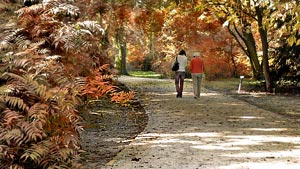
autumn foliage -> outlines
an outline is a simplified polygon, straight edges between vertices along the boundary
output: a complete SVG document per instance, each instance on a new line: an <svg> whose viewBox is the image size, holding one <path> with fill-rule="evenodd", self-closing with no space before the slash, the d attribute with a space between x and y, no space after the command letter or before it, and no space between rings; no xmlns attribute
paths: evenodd
<svg viewBox="0 0 300 169"><path fill-rule="evenodd" d="M213 79L222 77L232 77L242 75L250 75L249 66L245 57L239 58L241 52L229 33L222 25L220 21L216 19L208 21L201 18L206 12L196 9L199 4L195 3L184 3L181 5L170 4L166 8L146 9L127 9L126 14L130 19L126 27L130 35L127 39L128 45L128 55L127 59L131 69L146 70L152 70L161 73L165 76L172 77L171 64L173 60L181 49L185 49L189 60L192 58L192 53L195 51L200 51L203 55L206 67L206 78ZM150 65L150 68L144 68ZM188 66L186 70L188 71Z"/></svg>
<svg viewBox="0 0 300 169"><path fill-rule="evenodd" d="M78 111L79 107L83 105L83 98L96 99L102 97L108 97L113 101L125 105L133 97L133 93L125 93L113 86L110 70L110 60L103 51L104 30L96 21L79 21L80 10L75 6L54 0L50 0L44 5L40 4L22 8L17 11L18 17L18 28L5 38L0 47L5 53L0 55L0 125L0 168L80 168L78 161L80 153L80 138L79 131L83 129L81 125L81 117Z"/></svg>

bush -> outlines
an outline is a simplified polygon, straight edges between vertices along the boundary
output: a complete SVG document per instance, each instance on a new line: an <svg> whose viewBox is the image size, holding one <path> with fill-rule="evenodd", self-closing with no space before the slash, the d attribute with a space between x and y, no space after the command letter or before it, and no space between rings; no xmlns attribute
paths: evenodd
<svg viewBox="0 0 300 169"><path fill-rule="evenodd" d="M81 124L81 117L78 115L77 108L82 104L80 95L85 79L77 76L81 75L88 74L91 70L79 68L86 67L93 68L94 61L92 57L88 58L90 53L93 53L94 58L98 56L94 50L89 49L90 46L94 46L95 39L89 39L90 34L86 34L87 30L94 33L101 32L100 27L93 22L78 22L75 24L66 23L64 18L69 18L79 14L78 8L71 5L58 3L53 0L46 4L33 6L26 8L22 8L16 12L19 15L18 22L19 29L15 30L2 42L0 48L7 53L0 56L0 77L1 81L0 92L0 168L78 168L81 166L76 162L79 155L80 146L79 137L79 132L82 128ZM84 58L89 61L83 61ZM75 73L71 70L77 70ZM97 29L93 31L90 29Z"/></svg>

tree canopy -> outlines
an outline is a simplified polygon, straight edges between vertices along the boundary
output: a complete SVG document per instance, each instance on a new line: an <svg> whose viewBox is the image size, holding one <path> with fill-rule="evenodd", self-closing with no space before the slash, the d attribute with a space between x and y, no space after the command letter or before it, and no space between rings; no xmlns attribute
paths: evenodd
<svg viewBox="0 0 300 169"><path fill-rule="evenodd" d="M194 51L200 51L203 55L208 79L235 77L242 75L264 81L266 90L270 92L273 87L282 85L299 86L300 74L300 38L299 33L300 27L299 2L295 0L288 1L270 0L263 1L259 0L142 0L79 0L75 2L67 0L47 0L38 4L33 0L33 4L26 1L26 6L19 4L15 13L16 17L15 26L2 33L0 47L0 118L0 168L31 168L35 165L42 168L62 166L67 168L78 167L77 158L80 149L79 136L78 132L82 129L80 116L77 109L90 99L109 98L112 102L116 102L125 106L134 97L133 93L121 91L113 84L113 75L128 74L128 70L152 70L171 77L171 62L181 49L185 49L190 60ZM9 5L18 3L13 0L5 0L0 7L0 11L4 13L9 12Z"/></svg>

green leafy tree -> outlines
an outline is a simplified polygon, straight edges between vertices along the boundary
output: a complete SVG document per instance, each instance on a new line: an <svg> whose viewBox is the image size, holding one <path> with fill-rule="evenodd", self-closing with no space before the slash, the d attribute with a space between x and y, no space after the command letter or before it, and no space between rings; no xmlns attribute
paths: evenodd
<svg viewBox="0 0 300 169"><path fill-rule="evenodd" d="M289 1L285 2L279 1L273 1L276 5L276 10L272 14L271 19L272 17L271 23L277 31L272 31L273 38L270 43L272 48L271 52L273 56L272 59L271 66L272 76L278 81L278 85L289 86L297 86L300 79L300 53L299 49L300 45L299 26L300 20L298 16L300 11L297 7L300 3L297 1Z"/></svg>
<svg viewBox="0 0 300 169"><path fill-rule="evenodd" d="M257 79L259 79L263 73L266 81L266 89L270 92L271 84L271 80L269 74L268 54L268 50L267 27L263 25L263 21L267 20L270 15L270 11L265 8L270 4L270 1L243 1L239 0L233 1L217 1L203 0L202 3L202 8L207 9L214 16L220 19L228 29L230 33L234 36L238 43L245 53L249 58L252 68L253 72L253 76ZM258 44L254 34L254 32L259 32L261 45L263 53L263 64L260 64L259 60L258 55L259 48L257 48Z"/></svg>
<svg viewBox="0 0 300 169"><path fill-rule="evenodd" d="M271 58L281 56L270 56L270 53L271 49L279 49L278 46L294 45L294 47L300 44L300 40L298 38L299 17L297 17L299 11L296 7L300 3L297 1L258 1L254 0L248 1L241 0L227 1L203 0L201 5L199 7L207 10L216 17L221 20L238 42L245 53L249 58L253 72L253 76L258 80L263 73L266 84L266 90L271 91L273 80L270 74L270 64L274 69L274 65L279 65L274 60L270 63ZM260 56L257 54L262 51L261 64L259 60ZM277 54L280 52L274 52Z"/></svg>

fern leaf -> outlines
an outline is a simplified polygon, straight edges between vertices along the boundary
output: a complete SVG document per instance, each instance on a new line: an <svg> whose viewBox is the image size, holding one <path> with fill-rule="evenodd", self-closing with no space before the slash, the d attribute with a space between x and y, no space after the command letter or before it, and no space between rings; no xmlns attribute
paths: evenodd
<svg viewBox="0 0 300 169"><path fill-rule="evenodd" d="M13 63L16 67L23 68L24 68L30 64L29 60L27 59L15 59L13 62Z"/></svg>
<svg viewBox="0 0 300 169"><path fill-rule="evenodd" d="M0 50L2 51L12 49L12 43L10 43L6 41L2 41L0 44Z"/></svg>
<svg viewBox="0 0 300 169"><path fill-rule="evenodd" d="M4 100L10 107L15 108L22 109L20 110L26 111L30 108L25 104L23 99L16 97L10 96L6 96L5 95Z"/></svg>
<svg viewBox="0 0 300 169"><path fill-rule="evenodd" d="M40 161L43 156L46 156L49 151L49 147L42 142L42 143L37 144L33 144L30 148L25 150L25 151L21 156L21 160L26 161L28 161L28 157L29 158L34 161Z"/></svg>
<svg viewBox="0 0 300 169"><path fill-rule="evenodd" d="M18 29L17 29L14 31L9 35L5 37L4 42L10 43L14 43L14 42L16 38L17 37L21 35L24 31L24 29L22 28Z"/></svg>
<svg viewBox="0 0 300 169"><path fill-rule="evenodd" d="M38 49L37 52L39 54L45 55L46 54L50 54L51 51L48 49L44 48L42 49Z"/></svg>
<svg viewBox="0 0 300 169"><path fill-rule="evenodd" d="M30 107L30 109L28 111L28 115L31 120L38 120L44 122L46 121L46 116L47 118L48 112L45 110L47 110L49 106L47 104L37 103Z"/></svg>
<svg viewBox="0 0 300 169"><path fill-rule="evenodd" d="M45 85L41 84L40 84L34 79L35 77L35 75L27 74L25 75L24 76L25 83L27 86L28 92L32 92L30 93L36 94L41 97L44 98L45 96L46 90L47 92L47 87Z"/></svg>
<svg viewBox="0 0 300 169"><path fill-rule="evenodd" d="M1 78L6 79L10 79L10 78L18 80L22 82L25 82L25 80L22 76L12 73L6 72L2 74Z"/></svg>
<svg viewBox="0 0 300 169"><path fill-rule="evenodd" d="M22 116L20 112L12 111L8 109L6 109L3 113L5 114L4 119L4 125L9 128L12 128L15 123L19 120L24 118L23 114Z"/></svg>
<svg viewBox="0 0 300 169"><path fill-rule="evenodd" d="M44 59L47 60L56 60L62 58L62 56L58 55L52 55L48 56Z"/></svg>
<svg viewBox="0 0 300 169"><path fill-rule="evenodd" d="M28 48L31 42L32 41L28 40L26 36L20 35L16 37L14 41L14 42L17 46L18 48L24 50Z"/></svg>
<svg viewBox="0 0 300 169"><path fill-rule="evenodd" d="M47 135L40 129L36 127L40 125L38 125L36 126L34 122L32 123L27 122L23 122L17 125L21 126L20 127L25 133L27 139L26 142L32 141L43 140L41 139Z"/></svg>
<svg viewBox="0 0 300 169"><path fill-rule="evenodd" d="M86 78L78 77L75 79L75 85L82 87L86 84ZM0 91L1 91L1 90L0 89Z"/></svg>
<svg viewBox="0 0 300 169"><path fill-rule="evenodd" d="M8 145L14 144L13 143L14 141L20 138L23 138L24 136L24 135L20 129L15 128L10 130L9 130L1 134L1 138L0 136L1 140L2 140L6 141Z"/></svg>
<svg viewBox="0 0 300 169"><path fill-rule="evenodd" d="M62 4L58 4L58 6L52 7L52 11L51 9L52 14L57 15L62 14L66 14L72 17L76 17L80 15L80 11L79 8L73 5L64 3L60 3Z"/></svg>
<svg viewBox="0 0 300 169"><path fill-rule="evenodd" d="M99 34L104 35L105 33L105 29L95 21L82 21L84 22L80 22L76 24L81 28L79 30L84 33L90 34L91 35L101 33Z"/></svg>
<svg viewBox="0 0 300 169"><path fill-rule="evenodd" d="M62 150L61 148L59 152L61 157L64 161L68 159L73 156L74 156L75 153L73 149L67 148L63 148Z"/></svg>
<svg viewBox="0 0 300 169"><path fill-rule="evenodd" d="M3 85L1 86L0 87L0 96L8 96L12 91L12 89L10 85Z"/></svg>
<svg viewBox="0 0 300 169"><path fill-rule="evenodd" d="M36 94L38 94L40 96L44 97L46 93L47 89L48 88L44 85L39 85L36 90Z"/></svg>

